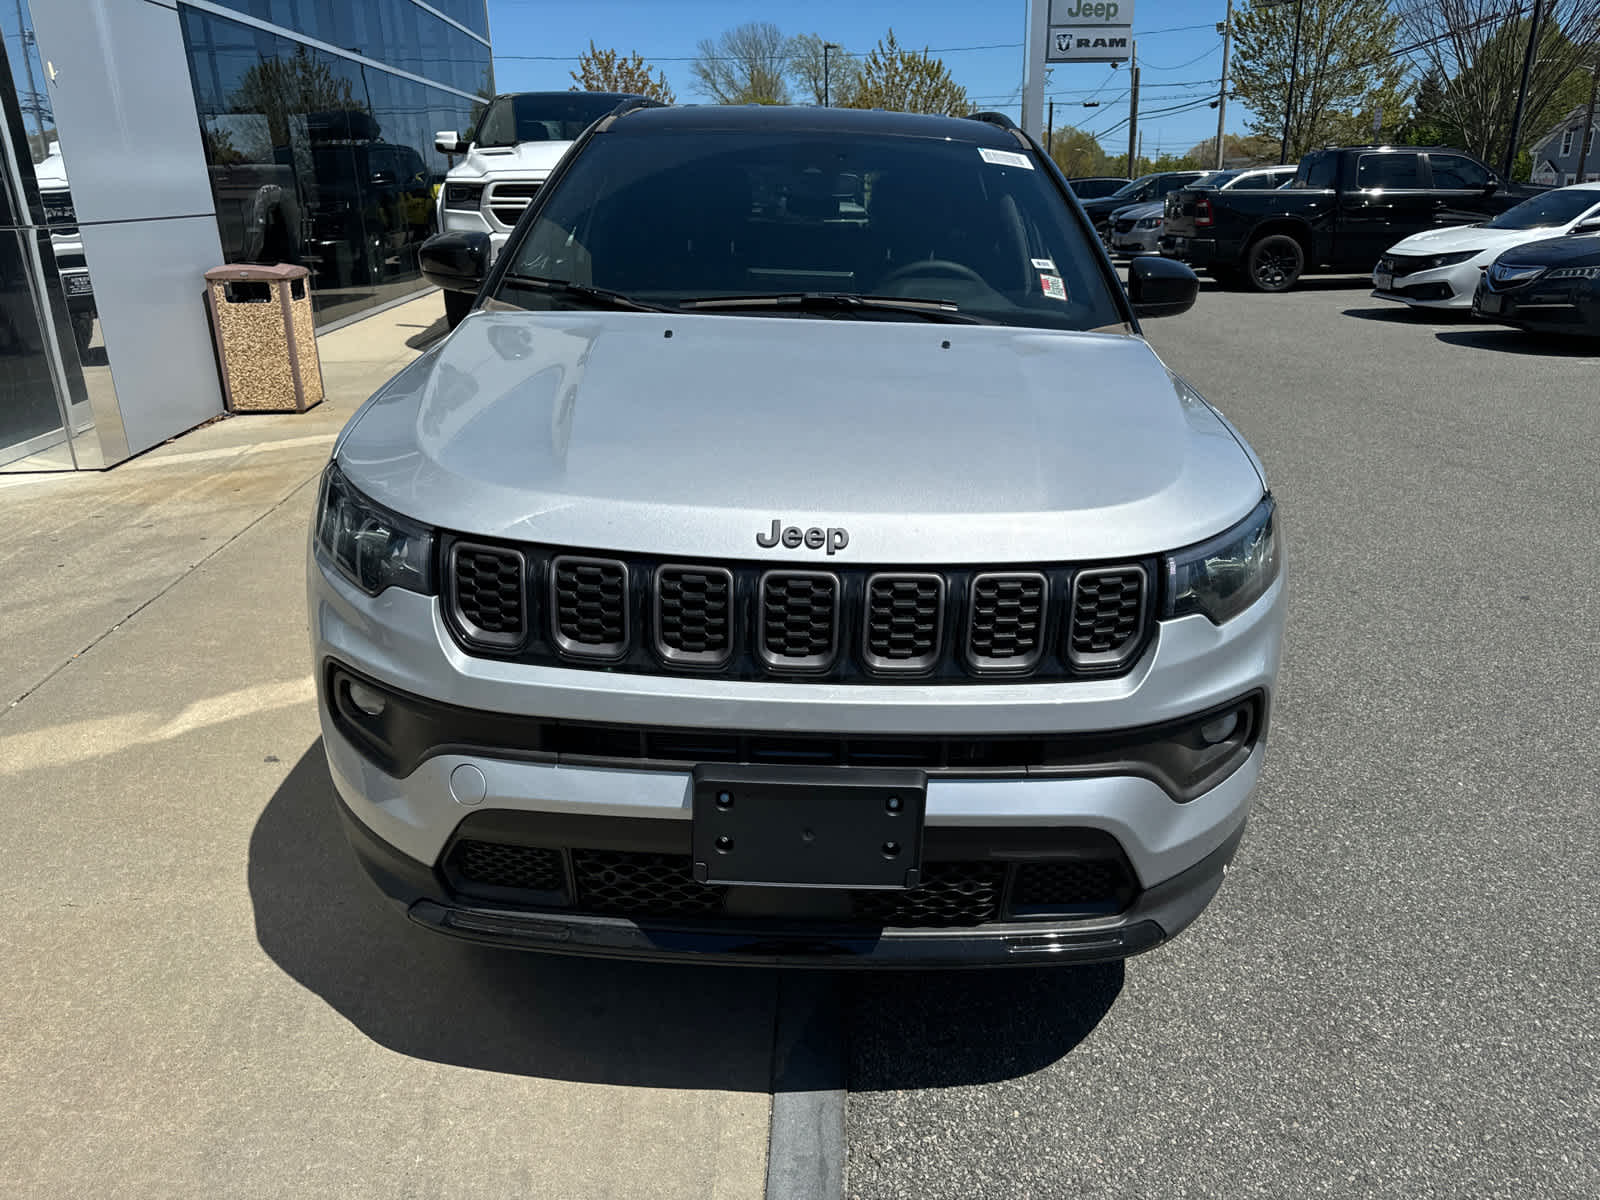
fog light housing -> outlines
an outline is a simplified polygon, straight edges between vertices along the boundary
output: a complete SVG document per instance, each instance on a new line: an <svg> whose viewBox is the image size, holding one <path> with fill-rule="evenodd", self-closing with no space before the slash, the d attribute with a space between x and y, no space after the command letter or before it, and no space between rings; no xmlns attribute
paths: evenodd
<svg viewBox="0 0 1600 1200"><path fill-rule="evenodd" d="M380 692L358 681L352 679L347 684L348 695L352 704L363 713L370 717L380 717L386 708L386 699Z"/></svg>
<svg viewBox="0 0 1600 1200"><path fill-rule="evenodd" d="M1225 741L1232 736L1238 727L1241 719L1241 712L1236 709L1208 720L1199 727L1200 738L1208 745L1216 745Z"/></svg>

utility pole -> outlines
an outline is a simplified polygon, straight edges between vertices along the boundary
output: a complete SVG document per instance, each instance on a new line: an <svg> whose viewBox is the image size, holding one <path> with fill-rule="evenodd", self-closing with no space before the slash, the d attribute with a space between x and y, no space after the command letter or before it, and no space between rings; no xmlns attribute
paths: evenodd
<svg viewBox="0 0 1600 1200"><path fill-rule="evenodd" d="M1214 169L1221 170L1224 166L1224 133L1231 37L1232 0L1228 0L1226 17L1222 30L1224 42L1218 104L1218 118Z"/></svg>
<svg viewBox="0 0 1600 1200"><path fill-rule="evenodd" d="M1130 96L1130 106L1127 175L1131 179L1136 177L1135 165L1137 148L1139 92L1140 80L1139 68L1137 64L1137 44L1135 40L1131 45Z"/></svg>
<svg viewBox="0 0 1600 1200"><path fill-rule="evenodd" d="M1503 162L1502 175L1505 181L1510 182L1520 137L1527 93L1536 53L1541 18L1542 0L1534 0L1530 29L1514 112L1512 126Z"/></svg>
<svg viewBox="0 0 1600 1200"><path fill-rule="evenodd" d="M1292 112L1297 81L1298 62L1300 49L1304 0L1296 0L1296 15L1291 56L1291 68L1285 106L1284 127L1280 151L1280 166L1287 163Z"/></svg>
<svg viewBox="0 0 1600 1200"><path fill-rule="evenodd" d="M824 58L824 107L831 107L830 51L842 51L842 45L825 41L823 48Z"/></svg>
<svg viewBox="0 0 1600 1200"><path fill-rule="evenodd" d="M1055 102L1052 98L1048 103L1048 114L1045 133L1045 148L1048 156L1052 154L1053 148L1053 118Z"/></svg>
<svg viewBox="0 0 1600 1200"><path fill-rule="evenodd" d="M1021 123L1024 134L1038 139L1043 131L1045 78L1048 73L1046 59L1048 54L1049 0L1027 0L1024 45L1023 84L1021 95Z"/></svg>

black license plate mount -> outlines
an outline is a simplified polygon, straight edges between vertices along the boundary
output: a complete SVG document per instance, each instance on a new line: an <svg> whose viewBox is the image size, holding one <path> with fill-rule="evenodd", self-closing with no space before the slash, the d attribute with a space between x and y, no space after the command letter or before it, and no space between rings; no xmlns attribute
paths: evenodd
<svg viewBox="0 0 1600 1200"><path fill-rule="evenodd" d="M922 771L872 768L706 766L695 769L692 785L692 841L695 878L707 884L770 887L896 890L914 887L919 883L926 798L926 777Z"/></svg>

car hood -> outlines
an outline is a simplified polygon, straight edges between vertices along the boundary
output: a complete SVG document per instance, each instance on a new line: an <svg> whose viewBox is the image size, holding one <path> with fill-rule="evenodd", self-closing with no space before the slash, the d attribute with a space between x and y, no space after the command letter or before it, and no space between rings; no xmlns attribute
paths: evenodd
<svg viewBox="0 0 1600 1200"><path fill-rule="evenodd" d="M1142 219L1147 217L1164 215L1165 207L1165 201L1155 201L1143 202L1118 209L1113 214L1114 218L1125 219Z"/></svg>
<svg viewBox="0 0 1600 1200"><path fill-rule="evenodd" d="M508 175L545 177L551 171L572 144L570 141L539 141L520 143L514 147L483 150L472 148L461 165L451 170L447 179L457 182L476 180L487 177Z"/></svg>
<svg viewBox="0 0 1600 1200"><path fill-rule="evenodd" d="M1506 261L1529 265L1564 266L1585 266L1600 265L1600 235L1585 234L1553 237L1519 246L1514 254L1504 255Z"/></svg>
<svg viewBox="0 0 1600 1200"><path fill-rule="evenodd" d="M717 315L479 312L399 375L354 418L335 452L352 483L379 503L428 524L477 535L651 555L819 560L824 550L759 550L755 536L781 525L845 529L849 540L838 560L883 564L1069 561L1145 555L1197 542L1245 517L1264 491L1257 469L1226 424L1135 335L920 323Z"/></svg>
<svg viewBox="0 0 1600 1200"><path fill-rule="evenodd" d="M1490 229L1482 225L1470 225L1430 230L1405 238L1391 247L1388 253L1421 256L1476 250L1499 252L1507 248L1551 236L1551 230L1504 230Z"/></svg>

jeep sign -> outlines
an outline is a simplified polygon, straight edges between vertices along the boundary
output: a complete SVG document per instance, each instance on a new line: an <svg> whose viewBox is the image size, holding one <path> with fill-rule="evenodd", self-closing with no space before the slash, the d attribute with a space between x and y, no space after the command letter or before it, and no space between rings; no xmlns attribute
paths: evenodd
<svg viewBox="0 0 1600 1200"><path fill-rule="evenodd" d="M1066 62L1105 63L1126 61L1132 54L1133 0L1049 0L1048 31L1046 62Z"/></svg>

